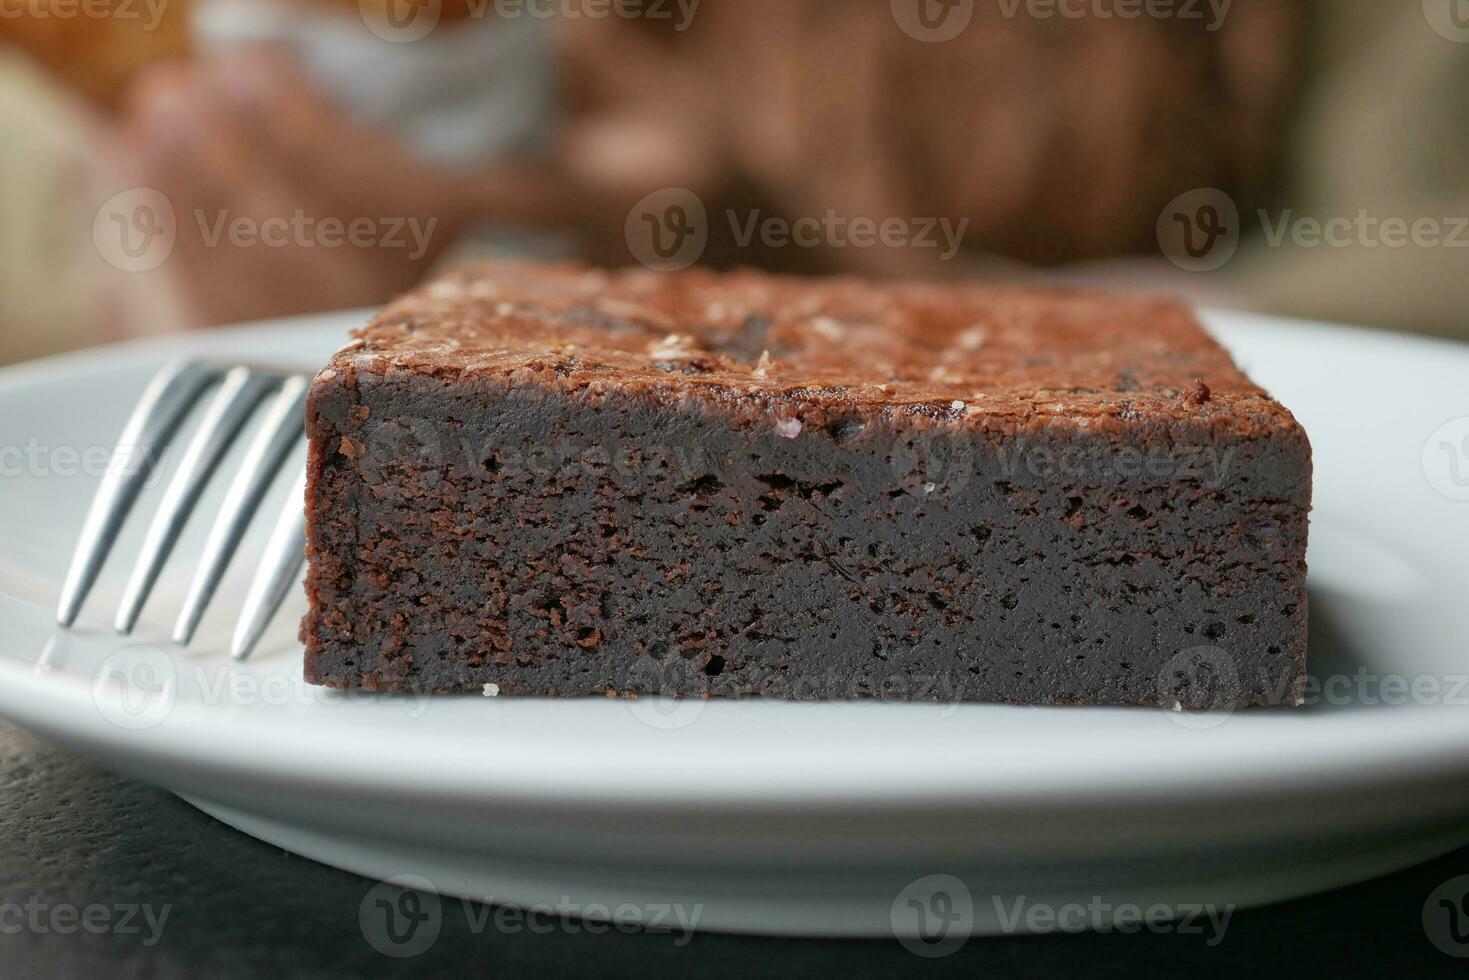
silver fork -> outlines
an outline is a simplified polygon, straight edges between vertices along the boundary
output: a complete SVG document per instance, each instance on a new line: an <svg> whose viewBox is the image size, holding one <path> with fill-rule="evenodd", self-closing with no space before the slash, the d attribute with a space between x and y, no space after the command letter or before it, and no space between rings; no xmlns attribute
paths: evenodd
<svg viewBox="0 0 1469 980"><path fill-rule="evenodd" d="M214 392L153 517L114 621L117 633L130 633L186 523L227 450L263 403L264 418L234 477L208 537L173 633L173 641L187 646L272 481L302 433L308 376L264 368L188 360L169 363L152 379L128 419L82 529L62 591L57 617L63 628L72 626L142 489L191 410L210 390ZM242 660L249 655L299 575L305 552L304 467L276 524L251 585L231 643L231 655Z"/></svg>

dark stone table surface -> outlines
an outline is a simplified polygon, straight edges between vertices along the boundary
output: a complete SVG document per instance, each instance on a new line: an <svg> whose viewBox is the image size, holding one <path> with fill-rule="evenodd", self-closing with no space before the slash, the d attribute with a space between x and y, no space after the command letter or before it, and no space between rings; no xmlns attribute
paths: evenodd
<svg viewBox="0 0 1469 980"><path fill-rule="evenodd" d="M1209 947L1205 935L1096 933L970 940L949 956L924 960L894 942L781 940L699 933L681 943L676 935L612 931L591 935L577 923L547 918L534 931L512 920L502 929L493 918L446 898L440 933L430 948L413 958L392 959L371 946L358 923L359 907L375 883L289 854L218 823L165 791L104 772L0 722L0 977L130 977L465 976L783 976L886 977L905 974L978 977L1256 977L1465 977L1469 959L1450 956L1431 941L1424 923L1424 904L1440 885L1469 871L1469 847L1386 878L1305 899L1235 914L1218 945ZM1439 943L1469 958L1469 914L1458 925L1465 942L1454 945L1444 910Z"/></svg>

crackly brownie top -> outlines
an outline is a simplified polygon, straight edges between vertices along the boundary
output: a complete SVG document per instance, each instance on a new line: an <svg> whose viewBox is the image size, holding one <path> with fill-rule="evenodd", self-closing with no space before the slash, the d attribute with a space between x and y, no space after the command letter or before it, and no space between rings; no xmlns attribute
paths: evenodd
<svg viewBox="0 0 1469 980"><path fill-rule="evenodd" d="M1245 433L1296 426L1288 412L1245 377L1184 306L1172 299L1063 290L778 277L754 272L602 270L571 264L483 263L459 268L386 307L328 365L358 371L501 376L509 383L704 399L754 415L864 410L906 414L985 426L1061 422L1109 428L1143 421L1211 421Z"/></svg>

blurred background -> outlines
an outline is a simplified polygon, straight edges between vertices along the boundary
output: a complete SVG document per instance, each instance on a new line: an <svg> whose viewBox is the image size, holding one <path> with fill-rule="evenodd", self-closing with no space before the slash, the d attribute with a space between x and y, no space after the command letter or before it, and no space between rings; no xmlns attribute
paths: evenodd
<svg viewBox="0 0 1469 980"><path fill-rule="evenodd" d="M448 261L506 253L674 268L696 261L807 273L1042 281L1180 292L1202 303L1469 338L1469 0L165 0L0 0L0 363L130 337L281 315L382 303Z"/></svg>

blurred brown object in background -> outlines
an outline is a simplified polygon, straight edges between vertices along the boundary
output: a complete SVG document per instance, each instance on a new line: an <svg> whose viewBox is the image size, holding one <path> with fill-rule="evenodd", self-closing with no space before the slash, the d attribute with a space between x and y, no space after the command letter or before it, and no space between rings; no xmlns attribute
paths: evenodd
<svg viewBox="0 0 1469 980"><path fill-rule="evenodd" d="M970 25L944 43L925 43L900 31L889 2L842 0L742 0L702 4L688 28L653 19L570 20L563 25L574 122L593 119L596 139L574 147L569 159L620 162L628 188L610 214L616 232L629 199L656 186L686 186L719 202L723 189L733 185L788 216L819 216L834 208L855 215L968 217L967 247L1039 266L1157 250L1155 221L1171 198L1196 187L1220 187L1248 202L1267 179L1298 82L1299 53L1309 14L1304 0L1234 0L1223 23L1145 17L1127 20L1096 14L1039 18L1003 4L974 6ZM882 275L952 273L915 249L866 249L828 256L831 266ZM614 142L608 120L621 121L625 138ZM673 171L674 160L684 160L688 173ZM594 180L609 180L605 162Z"/></svg>
<svg viewBox="0 0 1469 980"><path fill-rule="evenodd" d="M16 45L77 90L106 108L116 108L129 80L141 67L160 59L183 55L188 49L188 0L0 0L0 42Z"/></svg>
<svg viewBox="0 0 1469 980"><path fill-rule="evenodd" d="M443 20L456 21L485 16L487 11L493 12L492 0L308 0L308 2L327 7L345 8L359 14L374 13L386 13L399 20L410 18L417 7L436 7L438 17Z"/></svg>

